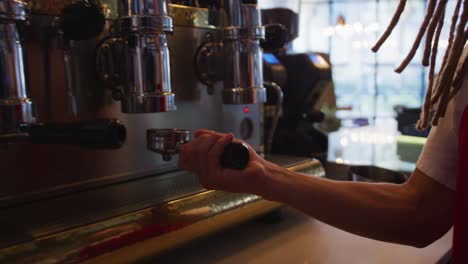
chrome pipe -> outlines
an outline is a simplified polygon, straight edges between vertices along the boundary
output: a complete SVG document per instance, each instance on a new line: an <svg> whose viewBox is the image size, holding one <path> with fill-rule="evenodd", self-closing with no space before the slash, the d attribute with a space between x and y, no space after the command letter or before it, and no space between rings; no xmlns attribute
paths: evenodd
<svg viewBox="0 0 468 264"><path fill-rule="evenodd" d="M245 104L266 103L266 91L263 85L263 73L262 50L260 46L260 40L265 39L265 30L261 23L261 17L259 11L258 6L254 4L244 4L238 0L224 0L223 4L226 14L223 31L223 43L226 62L223 96L223 104Z"/></svg>
<svg viewBox="0 0 468 264"><path fill-rule="evenodd" d="M224 16L225 16L223 25L225 28L230 27L241 27L242 25L242 9L241 11L242 1L240 0L222 0L222 1L221 5L224 11Z"/></svg>
<svg viewBox="0 0 468 264"><path fill-rule="evenodd" d="M276 102L274 106L269 108L265 107L266 116L271 119L270 126L266 134L265 152L267 155L272 153L271 152L274 138L280 117L283 111L282 107L284 99L284 95L280 86L273 82L264 82L265 87L273 90L276 95ZM267 111L272 110L274 111Z"/></svg>
<svg viewBox="0 0 468 264"><path fill-rule="evenodd" d="M173 31L173 23L172 19L168 14L168 6L166 0L129 0L129 15L122 20L122 31L126 44L125 80L126 80L124 95L122 101L122 111L125 113L144 113L163 112L176 110L174 93L172 93L170 73L170 55L166 33Z"/></svg>
<svg viewBox="0 0 468 264"><path fill-rule="evenodd" d="M156 15L156 16L165 14L167 17L168 11L167 1L163 0L164 1L158 0L127 0L128 10L127 12L128 16L141 15Z"/></svg>
<svg viewBox="0 0 468 264"><path fill-rule="evenodd" d="M28 89L26 80L25 63L25 58L22 39L19 30L19 24L24 23L27 19L27 6L26 2L18 0L0 0L0 134L14 133L19 132L19 125L23 123L29 123L34 122L32 103L28 96Z"/></svg>
<svg viewBox="0 0 468 264"><path fill-rule="evenodd" d="M119 73L122 80L110 82L117 83L123 87L121 102L122 102L122 113L149 113L164 112L176 110L175 97L171 87L170 54L168 46L167 33L173 32L173 20L168 14L167 0L128 0L126 15L121 18L121 27L118 38L112 38L102 44L98 51L98 61L106 61L102 58L124 58L123 66ZM112 48L117 45L124 45L123 54L118 53L119 48ZM98 68L111 68L115 65L98 65ZM100 73L104 76L110 75L107 73Z"/></svg>

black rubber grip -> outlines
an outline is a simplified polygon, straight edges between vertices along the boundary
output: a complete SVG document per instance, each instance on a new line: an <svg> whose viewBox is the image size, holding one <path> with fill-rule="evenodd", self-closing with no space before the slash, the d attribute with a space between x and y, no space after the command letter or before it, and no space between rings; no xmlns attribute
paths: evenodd
<svg viewBox="0 0 468 264"><path fill-rule="evenodd" d="M38 144L61 144L78 145L82 147L100 149L114 149L119 148L124 144L126 137L126 128L119 120L109 119L104 119L88 122L64 124L33 124L27 129L33 143Z"/></svg>
<svg viewBox="0 0 468 264"><path fill-rule="evenodd" d="M220 158L220 162L222 167L227 168L238 170L243 170L247 167L249 163L250 157L248 146L242 143L233 143L226 145L226 146Z"/></svg>

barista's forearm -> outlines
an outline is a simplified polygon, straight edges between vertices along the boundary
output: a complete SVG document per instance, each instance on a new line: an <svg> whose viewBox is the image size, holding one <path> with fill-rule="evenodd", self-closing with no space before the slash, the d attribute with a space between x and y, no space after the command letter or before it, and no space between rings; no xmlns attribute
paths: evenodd
<svg viewBox="0 0 468 264"><path fill-rule="evenodd" d="M404 185L345 182L334 181L287 171L273 165L267 168L268 173L265 184L266 188L264 194L266 198L288 204L323 222L355 234L379 240L417 246L424 246L433 238L424 239L424 232L432 233L423 227L424 216L418 214L419 196ZM419 240L414 241L415 237Z"/></svg>

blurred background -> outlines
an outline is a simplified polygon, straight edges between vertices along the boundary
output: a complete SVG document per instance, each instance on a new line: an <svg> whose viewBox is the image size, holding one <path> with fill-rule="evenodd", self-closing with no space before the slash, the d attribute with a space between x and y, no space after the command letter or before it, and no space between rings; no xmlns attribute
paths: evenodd
<svg viewBox="0 0 468 264"><path fill-rule="evenodd" d="M421 49L417 54L412 62L402 74L397 74L392 70L400 63L411 47L424 17L427 0L408 0L406 9L393 33L376 55L370 49L386 28L396 8L399 1L393 0L304 0L300 1L282 0L263 0L259 1L262 8L267 8L280 6L291 9L299 13L299 37L290 44L288 52L292 53L311 52L322 52L330 54L333 70L338 109L349 109L345 111L338 111L336 115L343 120L357 118L367 118L371 123L377 119L395 117L395 106L401 106L411 108L419 108L423 102L427 81L428 68L421 66ZM439 44L439 62L447 47L448 31L447 25L442 34ZM454 1L448 1L447 14L452 14L455 5ZM446 22L448 26L451 16L447 15Z"/></svg>

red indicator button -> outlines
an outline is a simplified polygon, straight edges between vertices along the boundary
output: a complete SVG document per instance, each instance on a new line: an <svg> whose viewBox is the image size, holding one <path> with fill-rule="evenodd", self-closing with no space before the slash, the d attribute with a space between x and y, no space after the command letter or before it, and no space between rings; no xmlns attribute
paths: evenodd
<svg viewBox="0 0 468 264"><path fill-rule="evenodd" d="M250 110L249 109L246 105L243 109L243 112L246 114L248 114Z"/></svg>

